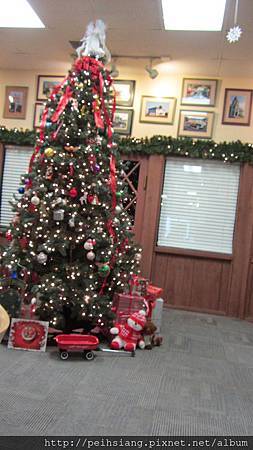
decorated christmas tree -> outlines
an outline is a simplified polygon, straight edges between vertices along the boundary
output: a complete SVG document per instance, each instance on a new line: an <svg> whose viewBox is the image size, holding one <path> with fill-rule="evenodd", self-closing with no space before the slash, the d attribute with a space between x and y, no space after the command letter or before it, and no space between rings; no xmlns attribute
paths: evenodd
<svg viewBox="0 0 253 450"><path fill-rule="evenodd" d="M108 326L113 316L111 309L113 294L124 289L139 262L140 254L132 240L131 221L122 204L125 194L122 179L122 170L116 144L113 139L112 121L115 108L115 98L112 79L104 64L108 61L109 53L105 45L105 28L102 21L89 25L77 51L78 56L64 81L52 91L46 103L36 144L30 163L29 172L21 177L22 183L18 190L22 196L13 201L14 218L6 235L11 244L2 253L2 272L1 285L23 281L22 295L25 304L33 304L38 317L49 322L55 328L66 329L66 322L68 317L93 325Z"/></svg>

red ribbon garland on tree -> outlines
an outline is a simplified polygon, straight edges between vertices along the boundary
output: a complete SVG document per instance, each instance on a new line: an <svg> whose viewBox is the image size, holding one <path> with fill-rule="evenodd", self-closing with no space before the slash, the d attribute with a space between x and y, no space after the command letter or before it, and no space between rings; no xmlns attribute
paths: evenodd
<svg viewBox="0 0 253 450"><path fill-rule="evenodd" d="M51 118L52 123L53 122L57 122L58 119L65 109L69 101L72 97L73 92L70 86L68 85L65 92L62 96L54 113Z"/></svg>
<svg viewBox="0 0 253 450"><path fill-rule="evenodd" d="M30 160L29 167L29 174L32 170L32 167L34 160L42 145L44 141L45 133L45 129L46 121L48 116L49 108L50 107L46 106L43 112L43 113L40 125L40 130L39 139L41 143L41 144L36 145L36 146ZM67 76L60 84L54 87L49 98L50 100L54 100L55 96L60 90L63 86L68 78ZM57 130L58 132L59 128L59 126Z"/></svg>
<svg viewBox="0 0 253 450"><path fill-rule="evenodd" d="M105 103L104 94L104 81L102 73L104 66L100 61L90 57L84 57L76 60L73 68L79 72L82 70L87 71L91 74L91 79L95 81L99 79L99 87L96 83L93 89L93 93L97 94L101 102L101 111L98 107L96 100L93 101L93 110L96 127L103 130L107 125L108 146L111 147L113 133L112 128L113 119L116 107L116 99L114 94L114 99L111 114L109 114L108 109ZM69 101L72 97L73 92L69 84L66 89L60 100L55 112L54 113L51 118L51 122L56 122L65 109ZM113 215L116 205L116 166L115 155L111 153L110 160L110 183L112 195L112 213ZM43 143L45 135L45 128L49 110L48 105L44 110L40 126L40 140L41 144L37 145L31 158L29 168L29 172L31 172L33 162ZM52 101L68 79L72 81L71 74L63 80L62 83L55 87L50 96ZM107 222L107 226L109 233L112 237L114 242L116 242L116 234L113 225L112 218ZM108 276L107 276L104 281L99 294L103 294L104 288L105 288ZM110 263L110 267L112 268L115 262L115 255L112 256ZM52 138L55 139L62 124L60 125L55 133L53 133ZM108 74L107 79L109 86L113 83L111 78ZM104 121L102 120L101 112L103 113Z"/></svg>

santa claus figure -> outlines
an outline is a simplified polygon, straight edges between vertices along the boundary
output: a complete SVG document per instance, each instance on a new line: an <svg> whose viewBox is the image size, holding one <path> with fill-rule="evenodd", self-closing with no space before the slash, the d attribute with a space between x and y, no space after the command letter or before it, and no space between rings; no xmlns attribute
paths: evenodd
<svg viewBox="0 0 253 450"><path fill-rule="evenodd" d="M110 330L111 334L116 335L116 337L112 340L111 345L111 349L117 350L122 348L126 351L135 351L137 344L142 349L144 349L145 345L142 335L142 331L146 323L146 312L141 310L132 314L129 317L126 324L122 325L118 324Z"/></svg>

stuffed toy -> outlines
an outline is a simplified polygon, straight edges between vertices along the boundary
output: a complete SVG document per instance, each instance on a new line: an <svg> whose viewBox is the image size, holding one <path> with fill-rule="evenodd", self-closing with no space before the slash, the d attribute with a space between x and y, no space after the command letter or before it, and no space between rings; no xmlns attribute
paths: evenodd
<svg viewBox="0 0 253 450"><path fill-rule="evenodd" d="M152 338L152 346L161 346L163 342L163 337L160 335L154 335Z"/></svg>
<svg viewBox="0 0 253 450"><path fill-rule="evenodd" d="M137 344L142 349L146 346L142 337L142 331L146 323L146 319L145 312L141 310L132 314L128 317L127 321L124 325L118 324L114 327L109 330L112 335L116 335L112 341L110 345L112 349L117 350L122 348L126 351L135 351Z"/></svg>
<svg viewBox="0 0 253 450"><path fill-rule="evenodd" d="M145 345L145 349L151 350L153 346L153 340L155 336L155 331L156 333L157 328L151 320L147 320L147 321L143 329L143 330L142 334L144 339Z"/></svg>

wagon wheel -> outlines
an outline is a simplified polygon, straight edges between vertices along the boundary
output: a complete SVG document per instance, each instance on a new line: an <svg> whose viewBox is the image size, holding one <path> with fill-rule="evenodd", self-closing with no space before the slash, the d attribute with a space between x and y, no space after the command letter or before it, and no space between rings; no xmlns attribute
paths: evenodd
<svg viewBox="0 0 253 450"><path fill-rule="evenodd" d="M61 359L64 360L68 359L69 355L70 354L66 351L61 351L60 354Z"/></svg>
<svg viewBox="0 0 253 450"><path fill-rule="evenodd" d="M86 360L90 361L94 359L95 355L94 354L92 351L88 351L85 355Z"/></svg>

